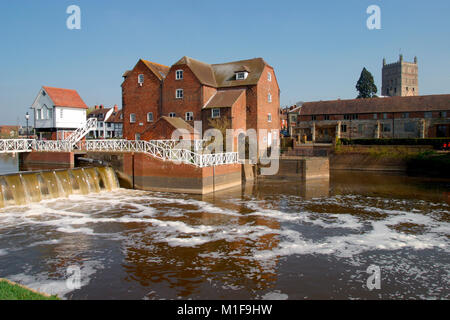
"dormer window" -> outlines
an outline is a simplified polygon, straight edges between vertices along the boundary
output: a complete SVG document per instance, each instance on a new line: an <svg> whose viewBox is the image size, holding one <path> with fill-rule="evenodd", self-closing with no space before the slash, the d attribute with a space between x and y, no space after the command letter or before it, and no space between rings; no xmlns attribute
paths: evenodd
<svg viewBox="0 0 450 320"><path fill-rule="evenodd" d="M248 72L237 72L236 75L236 80L245 80L247 78L248 74Z"/></svg>
<svg viewBox="0 0 450 320"><path fill-rule="evenodd" d="M176 73L176 80L180 80L183 79L183 70L177 70Z"/></svg>

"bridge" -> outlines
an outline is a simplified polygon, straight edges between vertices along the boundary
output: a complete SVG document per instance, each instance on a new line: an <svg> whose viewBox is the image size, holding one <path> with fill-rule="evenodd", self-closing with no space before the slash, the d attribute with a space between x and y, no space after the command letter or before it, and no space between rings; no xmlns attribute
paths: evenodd
<svg viewBox="0 0 450 320"><path fill-rule="evenodd" d="M24 153L36 151L41 152L74 152L78 151L93 152L103 152L142 153L153 157L160 160L192 165L200 168L220 165L240 163L237 152L219 153L202 153L203 140L193 140L193 150L187 148L184 143L173 140L152 140L148 141L136 140L90 140L80 141L80 134L77 134L76 139L58 140L13 139L0 139L0 153Z"/></svg>

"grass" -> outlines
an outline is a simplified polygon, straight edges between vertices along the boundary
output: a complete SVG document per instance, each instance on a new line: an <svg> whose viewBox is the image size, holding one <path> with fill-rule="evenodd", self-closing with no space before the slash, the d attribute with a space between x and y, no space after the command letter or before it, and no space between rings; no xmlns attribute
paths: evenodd
<svg viewBox="0 0 450 320"><path fill-rule="evenodd" d="M51 296L34 291L23 286L12 282L5 279L0 279L0 300L61 300L55 295Z"/></svg>

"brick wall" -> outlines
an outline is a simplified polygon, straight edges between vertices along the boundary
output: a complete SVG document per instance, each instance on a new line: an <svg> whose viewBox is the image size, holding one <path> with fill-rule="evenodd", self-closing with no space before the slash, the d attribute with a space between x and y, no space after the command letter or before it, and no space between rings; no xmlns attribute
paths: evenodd
<svg viewBox="0 0 450 320"><path fill-rule="evenodd" d="M154 122L160 117L160 98L161 82L149 68L141 61L139 61L132 71L127 76L122 85L123 132L124 139L135 140L135 133L141 134L149 127L154 124L147 121L147 112L153 112ZM138 74L144 74L144 82L142 86L139 85L138 80ZM136 116L136 123L130 123L130 116L133 112Z"/></svg>
<svg viewBox="0 0 450 320"><path fill-rule="evenodd" d="M194 112L194 121L200 121L202 116L201 113L201 109L203 105L203 87L194 74L187 65L173 65L164 81L163 92L163 101L162 116L169 116L170 111L176 113L176 116L185 120L185 112ZM176 99L176 89L183 89L183 99ZM183 79L179 80L175 78L177 70L183 70ZM189 122L190 123L193 127L193 122Z"/></svg>

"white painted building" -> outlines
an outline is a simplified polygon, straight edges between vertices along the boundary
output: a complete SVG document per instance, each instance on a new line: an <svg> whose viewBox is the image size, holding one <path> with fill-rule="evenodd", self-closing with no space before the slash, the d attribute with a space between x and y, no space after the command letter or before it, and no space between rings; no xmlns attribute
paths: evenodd
<svg viewBox="0 0 450 320"><path fill-rule="evenodd" d="M34 111L34 125L37 135L41 139L49 139L58 140L63 139L75 130L85 124L86 120L86 112L88 108L77 92L77 91L69 89L55 88L43 86L39 92L31 107Z"/></svg>
<svg viewBox="0 0 450 320"><path fill-rule="evenodd" d="M97 128L89 133L89 138L97 139L102 138L122 138L122 127L123 123L122 110L119 110L117 104L112 108L106 108L102 105L95 105L93 111L88 114L88 118L97 118Z"/></svg>

